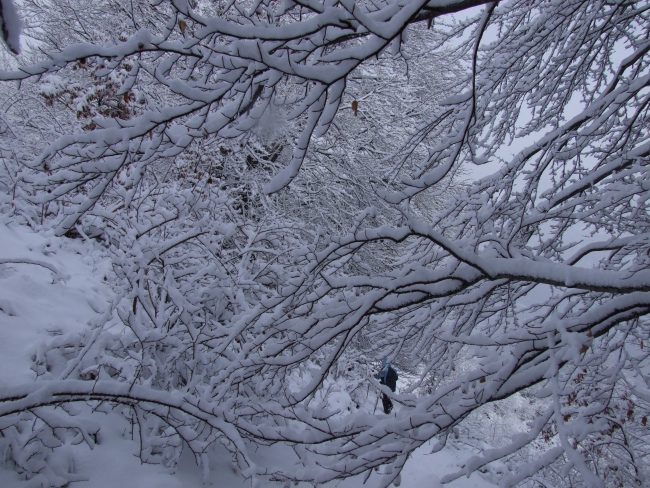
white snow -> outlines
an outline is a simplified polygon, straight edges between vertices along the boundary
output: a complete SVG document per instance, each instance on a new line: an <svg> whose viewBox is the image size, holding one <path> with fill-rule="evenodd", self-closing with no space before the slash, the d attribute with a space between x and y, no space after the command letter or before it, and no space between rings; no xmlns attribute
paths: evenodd
<svg viewBox="0 0 650 488"><path fill-rule="evenodd" d="M33 381L35 377L30 358L38 344L55 335L83 330L88 322L106 307L107 285L102 284L105 268L109 263L101 253L89 246L78 245L73 241L46 237L32 232L27 227L0 222L0 350L0 388ZM65 242L66 248L60 247ZM59 274L52 272L58 269Z"/></svg>
<svg viewBox="0 0 650 488"><path fill-rule="evenodd" d="M82 331L108 307L112 291L104 279L110 272L110 261L97 243L37 234L25 226L0 221L0 391L36 380L31 358L35 351L55 335ZM73 483L76 488L92 488L136 487L141 488L188 488L210 486L235 488L251 486L251 482L243 477L230 463L231 456L222 446L216 446L210 456L210 471L204 484L202 468L197 465L188 448L184 450L176 469L154 464L142 464L138 456L137 431L134 440L129 422L116 412L85 413L101 425L96 446L91 450L85 445L68 446L75 471L82 479ZM430 441L416 451L406 464L402 474L402 486L410 488L435 488L443 476L457 471L474 453L448 447L432 455ZM264 465L296 462L295 456L288 446L277 445L270 448L260 449L257 454ZM14 471L0 467L0 485L4 488L24 488L41 485L35 480L24 480ZM361 476L323 485L329 487L351 488L372 487L378 483L378 474L373 473L365 485ZM494 486L475 474L468 478L462 478L448 485L452 487ZM345 409L351 400L347 393L339 390L328 398L329 408ZM276 482L266 486L285 487L284 483ZM296 486L307 488L306 482Z"/></svg>

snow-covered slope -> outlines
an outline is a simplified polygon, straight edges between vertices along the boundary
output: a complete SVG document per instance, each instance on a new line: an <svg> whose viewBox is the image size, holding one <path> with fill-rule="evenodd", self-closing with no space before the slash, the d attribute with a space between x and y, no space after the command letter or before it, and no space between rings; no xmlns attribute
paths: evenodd
<svg viewBox="0 0 650 488"><path fill-rule="evenodd" d="M113 293L108 283L112 271L108 255L97 243L45 236L33 232L27 227L0 221L0 392L6 387L35 381L36 375L32 367L34 353L54 336L83 331L107 309ZM138 454L139 444L132 437L131 426L121 415L110 412L91 414L101 426L96 447L92 451L84 444L64 446L69 449L71 462L81 479L72 485L79 488L181 488L204 487L203 469L197 466L189 450L185 450L175 470L152 464L141 464ZM402 475L402 486L407 488L436 487L443 475L457 470L470 453L447 448L433 455L428 454L432 447L427 443L410 459ZM210 473L206 476L208 485L231 488L250 487L251 483L230 467L228 452L214 452ZM0 488L21 488L42 486L38 480L25 480L17 473L7 467L0 467ZM291 462L291 450L281 445L258 453L268 463ZM373 487L376 483L372 475L365 485L359 477L325 486L345 488ZM474 475L468 479L458 480L450 485L457 487L493 486ZM266 486L285 487L284 483L271 483ZM0 452L0 464L4 457Z"/></svg>
<svg viewBox="0 0 650 488"><path fill-rule="evenodd" d="M0 387L34 381L31 357L36 347L48 337L68 332L81 331L106 308L110 290L103 282L104 278L110 271L110 264L106 255L92 245L61 238L47 238L32 232L25 226L0 223Z"/></svg>

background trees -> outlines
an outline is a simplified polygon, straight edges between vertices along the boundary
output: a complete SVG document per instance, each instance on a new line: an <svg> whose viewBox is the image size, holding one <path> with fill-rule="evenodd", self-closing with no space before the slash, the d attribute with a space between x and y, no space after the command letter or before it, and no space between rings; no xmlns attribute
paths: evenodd
<svg viewBox="0 0 650 488"><path fill-rule="evenodd" d="M469 461L462 474L489 467L505 486L548 476L552 482L590 486L642 484L647 462L649 272L647 268L648 58L648 2L640 1L487 2L483 1L339 3L316 2L190 3L178 0L123 10L130 21L116 38L70 34L39 39L50 44L43 59L0 76L6 80L40 80L42 103L67 105L75 117L36 138L38 151L24 146L25 134L39 133L38 123L5 134L6 187L21 201L15 212L62 235L95 233L113 246L118 297L106 320L126 333L113 341L103 325L78 340L82 353L48 366L42 381L2 395L0 414L7 416L39 407L77 401L102 401L123 404L149 435L174 452L172 436L180 436L199 453L217 439L230 449L245 475L318 482L364 473L384 464L382 486L397 483L408 454L431 438L445 440L490 405L519 394L538 399L525 432ZM395 398L397 417L334 413L321 401L331 374L361 352L367 357L389 356L419 368L419 379ZM424 46L431 51L446 45L459 66L446 99L430 109L417 111L434 81L428 56L417 59ZM291 444L304 469L266 469L250 457L250 444ZM397 86L366 112L363 90L380 91L403 61L420 92ZM477 165L491 165L495 173L450 192L454 176ZM387 106L403 94L400 104L417 113L409 118ZM331 158L339 171L324 185ZM175 434L149 420L162 417ZM97 11L120 3L96 3ZM418 127L403 131L406 119Z"/></svg>

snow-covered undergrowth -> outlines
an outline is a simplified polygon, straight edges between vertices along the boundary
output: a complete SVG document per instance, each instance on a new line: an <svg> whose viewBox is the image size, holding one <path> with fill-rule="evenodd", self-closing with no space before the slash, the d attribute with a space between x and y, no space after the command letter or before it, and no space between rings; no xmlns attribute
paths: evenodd
<svg viewBox="0 0 650 488"><path fill-rule="evenodd" d="M97 241L41 235L24 226L4 219L0 224L0 390L64 375L67 364L60 351L79 358L83 351L75 350L75 337L87 336L92 330L112 328L117 335L123 332L119 322L110 320L111 302L116 297L110 254ZM189 448L172 451L167 459L144 439L125 411L110 405L94 402L63 404L56 408L35 409L35 416L25 413L4 417L0 429L18 429L0 438L0 487L19 488L64 485L93 488L130 487L176 488L209 485L238 488L252 485L235 467L228 451L218 444L213 445L204 458L204 466L199 466ZM430 455L431 444L427 443L412 456L402 474L402 487L434 487L445 474L456 471L473 451L454 444ZM367 383L347 384L344 376L325 389L326 395L318 400L329 410L339 410L341 416L363 410L383 417L375 392ZM293 464L298 459L289 446L278 444L259 448L254 456L259 465ZM364 486L360 477L325 484L349 488L373 485L374 473ZM457 480L449 486L490 486L475 473L470 478ZM151 463L143 462L143 449L150 449ZM267 486L287 487L284 482L265 481ZM296 377L297 387L302 380Z"/></svg>

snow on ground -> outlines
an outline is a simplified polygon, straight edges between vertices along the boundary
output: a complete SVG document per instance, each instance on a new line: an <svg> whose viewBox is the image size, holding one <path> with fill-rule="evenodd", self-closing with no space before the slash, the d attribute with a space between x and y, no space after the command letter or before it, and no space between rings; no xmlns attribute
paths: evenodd
<svg viewBox="0 0 650 488"><path fill-rule="evenodd" d="M35 377L31 367L31 357L35 350L35 345L56 334L83 330L89 320L93 319L106 308L107 288L102 282L109 270L109 261L98 249L66 239L48 238L32 232L25 226L9 225L0 222L0 297L0 387L32 381Z"/></svg>
<svg viewBox="0 0 650 488"><path fill-rule="evenodd" d="M23 226L0 221L0 392L8 386L34 381L35 377L31 359L36 349L54 335L83 330L107 308L111 291L104 281L110 273L110 260L97 244L40 235ZM86 479L72 484L75 488L189 488L207 486L231 488L250 487L251 482L242 478L228 461L230 456L225 450L212 457L222 464L211 466L211 471L204 484L202 468L197 467L192 454L185 450L175 471L159 465L141 464L138 455L138 443L131 439L130 426L123 417L111 412L94 414L101 426L100 441L93 451L80 445L74 452L74 469ZM431 456L431 446L428 442L411 457L402 474L402 488L434 488L439 486L439 479L447 473L455 472L470 453L447 448ZM23 480L14 472L0 467L0 488L29 488L41 485ZM330 488L372 488L378 484L374 473L364 485L362 477L326 484ZM291 462L290 451L275 446L266 452L261 451L258 455L267 457L265 464L276 462ZM456 488L495 486L474 475L447 485ZM266 486L286 487L285 483L270 483ZM302 482L297 488L311 486Z"/></svg>

